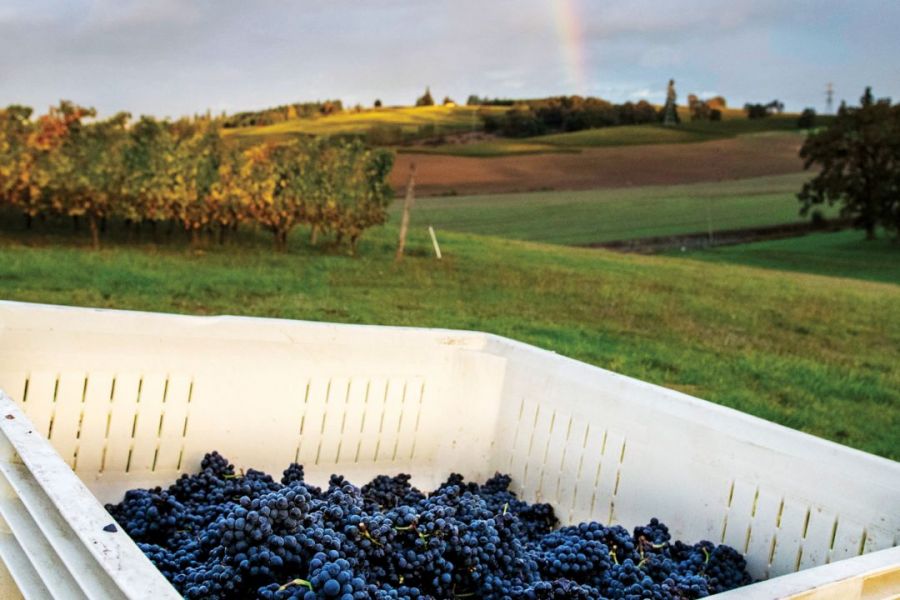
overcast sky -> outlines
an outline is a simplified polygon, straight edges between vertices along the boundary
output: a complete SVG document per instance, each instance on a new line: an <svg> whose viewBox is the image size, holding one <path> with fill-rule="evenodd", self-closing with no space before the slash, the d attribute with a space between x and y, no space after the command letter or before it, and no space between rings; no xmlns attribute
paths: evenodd
<svg viewBox="0 0 900 600"><path fill-rule="evenodd" d="M446 94L462 102L469 93L510 98L582 93L619 101L640 99L661 102L668 77L675 77L681 100L691 91L704 96L723 94L731 105L779 98L792 110L812 106L823 111L825 85L833 81L836 99L856 102L866 84L873 85L876 96L900 96L900 0L446 0L253 0L0 0L0 105L23 103L42 110L62 97L95 107L107 115L120 109L159 116L254 109L295 101L334 98L369 106L376 97L388 104L408 104L429 84L438 100Z"/></svg>

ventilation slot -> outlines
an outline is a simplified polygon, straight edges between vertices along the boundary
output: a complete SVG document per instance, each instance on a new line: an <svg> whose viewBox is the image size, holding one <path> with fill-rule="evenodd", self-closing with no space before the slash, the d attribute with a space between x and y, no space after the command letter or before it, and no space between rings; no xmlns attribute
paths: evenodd
<svg viewBox="0 0 900 600"><path fill-rule="evenodd" d="M138 383L138 387L136 401L136 405L132 422L131 435L131 440L124 472L130 472L134 449L136 432L140 413L139 408L143 386L143 378L141 378Z"/></svg>
<svg viewBox="0 0 900 600"><path fill-rule="evenodd" d="M103 442L101 454L100 473L105 472L107 455L109 444L114 402L116 390L116 378L113 377L111 384L109 399L107 408L106 419Z"/></svg>
<svg viewBox="0 0 900 600"><path fill-rule="evenodd" d="M57 407L57 403L59 387L59 375L55 379L53 391L51 412L47 434L47 438L52 441L52 437L56 414Z"/></svg>
<svg viewBox="0 0 900 600"><path fill-rule="evenodd" d="M190 415L194 389L194 381L192 380L189 382L185 413L181 433L182 442L180 448L176 465L176 470L180 472L182 470L189 424Z"/></svg>
<svg viewBox="0 0 900 600"><path fill-rule="evenodd" d="M415 416L412 440L409 456L409 460L413 460L415 457L416 447L418 439L420 427L421 413L423 407L425 388L425 382L423 381L420 386L415 412Z"/></svg>
<svg viewBox="0 0 900 600"><path fill-rule="evenodd" d="M295 463L299 463L300 459L300 451L304 436L305 425L309 402L311 382L307 381L305 388L298 433L298 441L295 449L294 460Z"/></svg>

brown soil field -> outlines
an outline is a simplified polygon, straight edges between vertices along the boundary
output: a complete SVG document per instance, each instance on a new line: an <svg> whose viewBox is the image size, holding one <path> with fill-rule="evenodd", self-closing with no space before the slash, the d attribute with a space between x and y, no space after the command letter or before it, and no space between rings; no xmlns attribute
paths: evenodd
<svg viewBox="0 0 900 600"><path fill-rule="evenodd" d="M735 138L697 143L593 148L585 148L579 153L569 153L480 158L424 154L398 154L390 182L401 195L406 184L411 161L416 163L416 191L420 196L515 192L545 190L570 190L655 185L665 185L737 179L799 172L804 167L797 154L804 138L795 134L743 135Z"/></svg>

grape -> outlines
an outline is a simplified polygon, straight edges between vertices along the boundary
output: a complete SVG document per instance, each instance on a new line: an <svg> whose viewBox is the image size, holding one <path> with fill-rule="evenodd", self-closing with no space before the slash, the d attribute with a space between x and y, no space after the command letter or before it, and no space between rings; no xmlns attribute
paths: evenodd
<svg viewBox="0 0 900 600"><path fill-rule="evenodd" d="M325 490L306 484L302 465L289 464L279 482L259 470L240 471L214 451L204 457L198 474L183 475L167 488L129 490L121 502L106 508L160 571L185 598L223 600L258 598L265 600L424 600L482 598L489 600L545 600L590 598L676 600L700 598L751 583L744 559L735 549L705 541L691 544L671 540L667 527L655 518L629 532L626 528L592 522L559 528L551 505L524 503L510 489L511 477L497 473L480 486L455 473L428 495L412 486L409 475L379 476L359 488L338 474L331 477Z"/></svg>

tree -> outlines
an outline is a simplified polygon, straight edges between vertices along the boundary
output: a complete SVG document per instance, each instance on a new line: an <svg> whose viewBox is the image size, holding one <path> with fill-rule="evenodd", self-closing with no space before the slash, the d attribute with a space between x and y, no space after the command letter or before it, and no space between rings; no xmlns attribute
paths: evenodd
<svg viewBox="0 0 900 600"><path fill-rule="evenodd" d="M456 104L449 96L445 96L442 102L443 106L455 106Z"/></svg>
<svg viewBox="0 0 900 600"><path fill-rule="evenodd" d="M309 204L314 201L313 190L321 166L318 162L318 142L297 142L279 145L267 144L252 147L246 151L242 163L240 183L248 211L258 223L273 233L275 251L283 252L287 250L287 240L290 233L297 225L309 219Z"/></svg>
<svg viewBox="0 0 900 600"><path fill-rule="evenodd" d="M420 97L416 101L416 106L434 106L434 101L430 91L430 87L426 87L425 93Z"/></svg>
<svg viewBox="0 0 900 600"><path fill-rule="evenodd" d="M39 120L38 147L47 148L37 163L42 172L41 183L44 197L51 211L78 219L85 216L89 225L93 248L99 249L100 223L117 210L117 206L123 199L125 188L124 150L127 139L126 128L130 115L123 112L103 121L87 122L82 120L96 115L96 111L64 101Z"/></svg>
<svg viewBox="0 0 900 600"><path fill-rule="evenodd" d="M127 113L119 113L111 118L86 124L74 130L71 136L66 139L58 154L61 159L57 173L56 196L59 200L59 208L69 216L77 218L84 216L88 222L93 248L100 249L100 223L117 212L125 197L126 172L124 166L124 153L127 141L126 127L131 115Z"/></svg>
<svg viewBox="0 0 900 600"><path fill-rule="evenodd" d="M688 94L688 105L690 117L692 121L705 120L711 120L711 110L708 103L699 99L695 94Z"/></svg>
<svg viewBox="0 0 900 600"><path fill-rule="evenodd" d="M797 126L802 129L810 129L815 127L816 119L816 111L812 108L805 108L798 119Z"/></svg>
<svg viewBox="0 0 900 600"><path fill-rule="evenodd" d="M129 114L121 113L104 120L94 120L95 111L64 101L33 122L28 107L13 106L0 110L0 206L14 206L29 216L61 215L88 221L93 246L98 248L107 217L120 217L131 223L150 221L156 233L156 223L164 220L181 225L196 243L202 233L218 229L220 240L244 221L252 221L273 232L276 249L285 251L290 231L301 223L311 224L313 239L318 231L335 232L338 242L348 241L353 252L365 229L385 222L392 191L387 181L393 160L393 152L368 148L360 141L314 139L285 144L261 144L248 149L240 144L225 144L220 134L221 122L208 116L166 121L144 116L131 126Z"/></svg>
<svg viewBox="0 0 900 600"><path fill-rule="evenodd" d="M820 172L803 186L798 198L801 203L801 214L805 215L817 205L841 203L841 216L852 219L854 226L865 230L867 239L875 239L878 224L900 233L900 210L898 198L900 194L900 105L892 105L888 99L875 101L868 87L859 107L842 106L833 122L825 129L808 136L800 151L806 169L819 166Z"/></svg>
<svg viewBox="0 0 900 600"><path fill-rule="evenodd" d="M747 115L748 119L759 119L769 117L769 111L766 105L759 103L748 103L744 105L744 109Z"/></svg>
<svg viewBox="0 0 900 600"><path fill-rule="evenodd" d="M0 111L0 208L4 205L15 206L23 210L29 219L35 215L29 213L28 209L32 204L32 199L39 196L39 191L33 184L33 168L34 156L29 145L34 126L31 120L32 108L18 105L12 105Z"/></svg>
<svg viewBox="0 0 900 600"><path fill-rule="evenodd" d="M248 217L249 209L241 175L244 159L243 153L236 146L229 146L224 151L219 162L218 176L212 185L209 192L210 203L210 221L218 227L219 244L223 244L228 231L236 229Z"/></svg>
<svg viewBox="0 0 900 600"><path fill-rule="evenodd" d="M374 107L377 108L381 108L382 106L382 102L380 99L376 99L374 102Z"/></svg>
<svg viewBox="0 0 900 600"><path fill-rule="evenodd" d="M756 119L765 118L773 114L781 114L784 109L784 103L776 99L766 104L758 103L748 103L744 105L744 109L749 119Z"/></svg>
<svg viewBox="0 0 900 600"><path fill-rule="evenodd" d="M18 205L25 215L29 228L33 218L39 215L45 218L48 214L64 212L65 195L61 192L67 182L65 174L61 172L65 166L64 156L66 149L62 148L81 127L82 119L95 115L94 110L78 106L68 101L61 101L58 107L51 107L47 114L40 116L30 132L27 142L29 156L27 160L29 188L27 193L18 196ZM74 148L69 143L69 149Z"/></svg>
<svg viewBox="0 0 900 600"><path fill-rule="evenodd" d="M768 103L766 106L767 109L770 114L779 114L783 113L784 109L784 103L776 99Z"/></svg>
<svg viewBox="0 0 900 600"><path fill-rule="evenodd" d="M172 218L181 224L184 230L190 233L192 243L197 244L200 239L200 232L213 223L213 199L210 193L218 179L223 147L218 124L213 122L180 120L172 125L177 140L173 158L173 169L167 176L175 176L168 183L172 191L171 202L169 206Z"/></svg>
<svg viewBox="0 0 900 600"><path fill-rule="evenodd" d="M357 175L351 180L354 186L351 192L354 198L343 227L344 234L349 238L351 253L355 255L358 241L365 230L373 226L384 224L387 220L387 209L393 198L393 191L388 179L394 163L394 153L383 149L367 149L361 143L351 144L348 157Z"/></svg>
<svg viewBox="0 0 900 600"><path fill-rule="evenodd" d="M178 152L179 137L175 134L171 123L157 120L152 117L144 116L129 129L129 141L124 152L124 162L127 173L125 186L130 202L121 207L120 215L127 220L136 223L147 221L151 224L155 237L157 223L172 218L175 212L173 208L181 195L181 190L185 184L182 170L184 165Z"/></svg>

